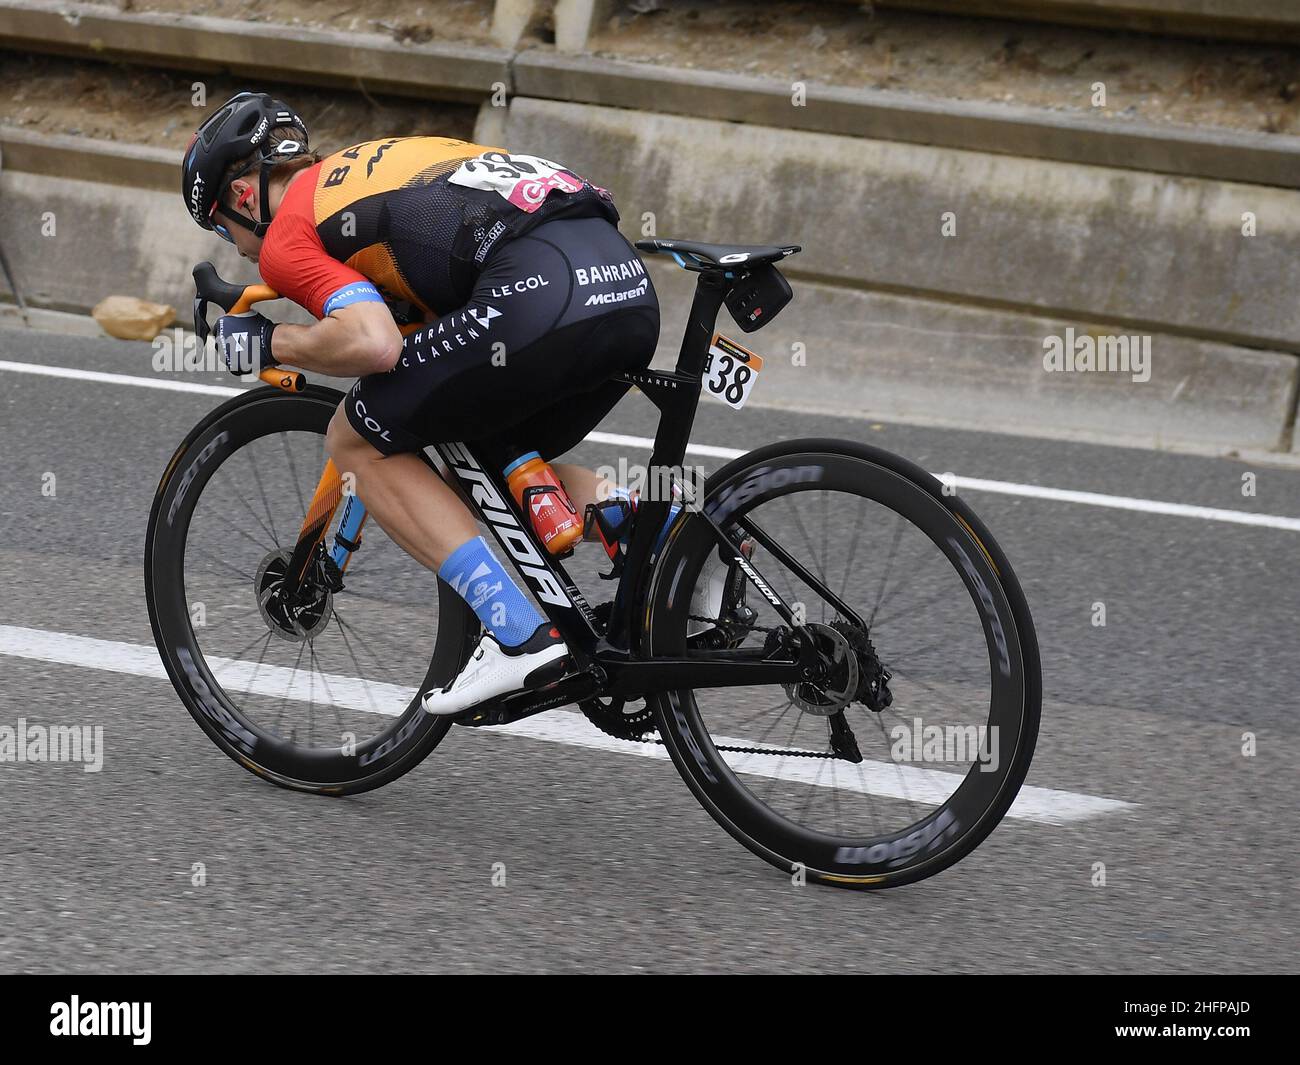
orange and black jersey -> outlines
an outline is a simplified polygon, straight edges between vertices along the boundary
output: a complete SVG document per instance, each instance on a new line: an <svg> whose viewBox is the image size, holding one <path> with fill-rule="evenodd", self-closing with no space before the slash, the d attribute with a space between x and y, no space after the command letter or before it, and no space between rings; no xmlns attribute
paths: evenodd
<svg viewBox="0 0 1300 1065"><path fill-rule="evenodd" d="M619 216L608 193L558 164L547 160L449 138L411 137L364 142L334 154L300 174L290 185L263 242L258 267L266 283L319 318L353 302L383 300L401 327L425 322L465 303L492 250L547 220L560 217L603 217L616 224Z"/></svg>

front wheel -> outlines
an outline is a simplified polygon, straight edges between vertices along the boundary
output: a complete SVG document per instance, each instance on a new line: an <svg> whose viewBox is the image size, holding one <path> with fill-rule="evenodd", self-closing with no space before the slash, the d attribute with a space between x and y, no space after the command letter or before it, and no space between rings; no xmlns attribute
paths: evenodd
<svg viewBox="0 0 1300 1065"><path fill-rule="evenodd" d="M408 556L371 521L340 583L323 556L290 602L282 595L286 567L325 464L324 433L342 395L314 384L298 395L267 388L250 391L211 412L177 449L162 478L150 513L145 552L145 595L158 650L182 702L212 741L238 764L272 782L292 789L337 795L361 792L393 780L419 763L448 731L451 719L424 714L419 695L457 675L479 633L478 623L461 597Z"/></svg>
<svg viewBox="0 0 1300 1065"><path fill-rule="evenodd" d="M643 647L651 655L689 655L697 650L781 653L801 625L830 664L821 682L671 691L653 697L661 736L682 776L711 815L742 844L778 867L830 885L875 889L921 880L957 862L987 837L1012 804L1032 759L1041 708L1040 664L1032 619L1018 583L999 547L967 506L922 469L879 449L844 441L806 440L780 443L745 455L713 474L706 487L704 508L794 614L792 625L743 578L699 514L679 519L655 570Z"/></svg>

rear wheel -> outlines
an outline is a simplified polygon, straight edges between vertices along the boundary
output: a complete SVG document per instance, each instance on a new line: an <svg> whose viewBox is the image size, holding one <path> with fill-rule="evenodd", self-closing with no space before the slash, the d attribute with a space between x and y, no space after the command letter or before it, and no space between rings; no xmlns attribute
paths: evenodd
<svg viewBox="0 0 1300 1065"><path fill-rule="evenodd" d="M874 448L837 440L786 442L745 455L709 478L704 506L736 544L753 545L752 565L801 620L830 665L818 683L672 691L653 697L661 735L679 770L710 814L739 841L773 864L840 887L883 888L926 878L958 861L990 833L1013 802L1030 764L1039 724L1041 685L1037 645L1025 599L1001 551L966 505L920 468ZM751 585L742 605L729 601L714 619L719 570L728 566L703 518L690 514L677 523L658 565L651 593L645 648L655 655L688 655L706 644L698 626L716 620L712 647L790 655L793 630Z"/></svg>
<svg viewBox="0 0 1300 1065"><path fill-rule="evenodd" d="M452 722L423 713L419 694L456 676L480 630L463 599L398 548L370 521L338 591L326 557L320 555L300 593L290 601L283 593L285 567L325 461L324 432L342 396L334 390L313 386L295 396L269 387L235 398L207 416L178 449L162 478L150 516L145 557L146 595L157 646L181 700L214 743L243 767L281 786L327 794L353 793L377 787L412 769L443 738Z"/></svg>

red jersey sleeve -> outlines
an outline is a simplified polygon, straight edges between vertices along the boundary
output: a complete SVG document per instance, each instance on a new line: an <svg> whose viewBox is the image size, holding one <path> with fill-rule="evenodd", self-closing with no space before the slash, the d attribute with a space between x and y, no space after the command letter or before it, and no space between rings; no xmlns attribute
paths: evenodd
<svg viewBox="0 0 1300 1065"><path fill-rule="evenodd" d="M259 270L265 283L318 318L323 318L332 310L359 300L382 300L372 283L362 274L330 256L326 251L316 229L312 213L316 168L311 168L303 173L289 188L263 241L258 263Z"/></svg>

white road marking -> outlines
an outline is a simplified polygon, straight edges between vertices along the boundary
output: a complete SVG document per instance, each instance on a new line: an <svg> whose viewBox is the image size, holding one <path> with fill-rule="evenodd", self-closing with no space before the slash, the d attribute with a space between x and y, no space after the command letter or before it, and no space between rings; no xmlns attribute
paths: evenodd
<svg viewBox="0 0 1300 1065"><path fill-rule="evenodd" d="M931 805L941 804L955 789L960 778L954 773L874 761L855 766L827 760L785 757L781 748L773 747L773 754L729 754L726 761L737 773ZM213 658L206 659L217 678L227 690L395 716L405 711L416 690L359 678ZM34 660L165 680L167 673L155 647L37 629L0 625L0 654ZM625 755L666 759L667 751L659 744L622 742L598 731L578 711L554 710L510 725L481 730ZM1006 816L1048 825L1062 825L1135 808L1135 804L1091 795L1025 785ZM725 745L745 745L746 741L717 737Z"/></svg>
<svg viewBox="0 0 1300 1065"><path fill-rule="evenodd" d="M213 656L205 658L217 679L226 689L281 699L290 699L396 716L405 711L414 691L391 684L338 675L223 658ZM156 647L87 637L44 630L0 625L0 653L24 658L167 680L165 668Z"/></svg>
<svg viewBox="0 0 1300 1065"><path fill-rule="evenodd" d="M233 387L186 382L163 377L141 377L70 368L0 360L0 371L18 372L66 379L125 385L162 390L226 396L236 395L245 390Z"/></svg>
<svg viewBox="0 0 1300 1065"><path fill-rule="evenodd" d="M1055 488L1036 485L957 476L953 479L956 490L968 490L1155 514L1300 532L1300 518ZM78 380L211 395L234 396L246 390L237 387L184 382L162 377L142 377L20 362L0 360L0 370ZM585 440L592 443L651 450L655 442L650 438L593 431ZM747 452L742 450L710 445L688 444L687 454L726 459L738 458Z"/></svg>
<svg viewBox="0 0 1300 1065"><path fill-rule="evenodd" d="M955 481L956 488L1019 496L1155 514L1196 518L1204 520L1300 531L1300 518L1296 518L1129 497L1053 488L956 476Z"/></svg>

